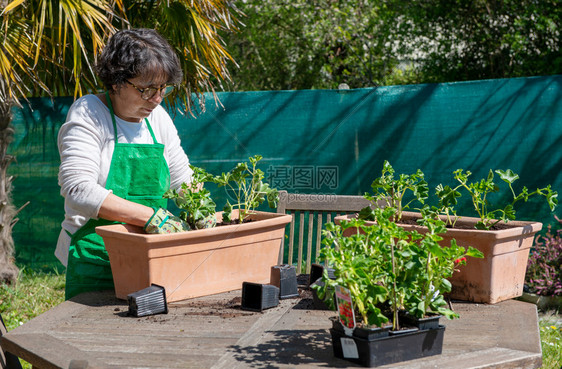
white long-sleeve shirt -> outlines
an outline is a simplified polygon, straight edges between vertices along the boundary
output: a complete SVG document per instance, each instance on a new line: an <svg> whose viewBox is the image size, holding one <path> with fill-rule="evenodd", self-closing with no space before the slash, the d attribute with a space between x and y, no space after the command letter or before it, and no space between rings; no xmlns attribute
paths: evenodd
<svg viewBox="0 0 562 369"><path fill-rule="evenodd" d="M67 265L70 237L66 231L73 234L90 219L98 219L98 213L102 204L111 191L105 188L114 149L114 128L108 107L96 95L85 95L74 102L68 112L66 122L61 126L58 136L58 147L61 160L58 177L61 193L65 200L65 217L58 240L55 255L63 265ZM189 167L189 161L180 143L177 131L170 117L162 106L157 106L148 117L157 142L165 145L164 155L170 171L170 188L179 188L183 182L190 183L192 171ZM126 122L115 115L119 143L141 143L152 144L153 140L144 119L141 123Z"/></svg>

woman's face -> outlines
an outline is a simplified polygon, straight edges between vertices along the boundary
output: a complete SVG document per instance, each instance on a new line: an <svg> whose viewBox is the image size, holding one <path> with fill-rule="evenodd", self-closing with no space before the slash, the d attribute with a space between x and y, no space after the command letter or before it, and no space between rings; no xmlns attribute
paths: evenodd
<svg viewBox="0 0 562 369"><path fill-rule="evenodd" d="M166 83L165 79L153 81L148 81L142 77L130 78L123 86L113 86L114 93L111 96L113 104L114 112L119 118L129 122L140 122L150 114L162 101L161 91L157 91L152 97L146 100L141 97L141 93L138 89L142 90L150 87L157 88L163 87Z"/></svg>

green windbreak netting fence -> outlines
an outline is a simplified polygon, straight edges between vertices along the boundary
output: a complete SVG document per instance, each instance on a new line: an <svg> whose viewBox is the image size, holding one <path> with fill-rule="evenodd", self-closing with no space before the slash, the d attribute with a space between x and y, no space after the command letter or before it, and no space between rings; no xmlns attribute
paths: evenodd
<svg viewBox="0 0 562 369"><path fill-rule="evenodd" d="M525 185L532 190L550 183L558 192L562 191L562 76L550 76L455 83L396 86L349 90L320 90L218 93L222 106L217 106L211 96L207 96L206 111L197 117L175 115L175 121L184 147L192 163L214 173L230 170L237 163L257 154L264 156L261 166L270 185L290 192L362 195L380 173L384 159L388 160L398 173L414 173L418 168L423 171L431 189L440 183L454 185L453 171L460 168L472 171L474 179L484 178L490 169L511 169L521 176L515 188ZM58 155L55 136L73 99L54 99L32 99L32 108L16 109L14 123L16 134L10 152L18 157L9 172L14 176L14 200L17 207L30 202L21 212L14 230L17 263L34 268L50 268L60 265L53 255L63 215L63 203L57 182ZM518 218L522 220L539 220L547 224L556 222L544 202L531 201L518 208ZM219 210L229 196L220 189L215 190ZM466 196L461 208L466 215L473 215Z"/></svg>

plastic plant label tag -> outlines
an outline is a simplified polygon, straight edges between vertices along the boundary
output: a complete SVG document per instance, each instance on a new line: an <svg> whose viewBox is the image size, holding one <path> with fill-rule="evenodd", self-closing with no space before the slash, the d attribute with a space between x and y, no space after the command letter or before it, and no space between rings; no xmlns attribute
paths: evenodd
<svg viewBox="0 0 562 369"><path fill-rule="evenodd" d="M353 306L350 291L346 288L338 285L335 289L335 293L336 297L338 313L340 321L344 328L345 335L351 336L356 325Z"/></svg>
<svg viewBox="0 0 562 369"><path fill-rule="evenodd" d="M358 350L354 340L352 338L342 337L341 338L340 337L342 349L343 357L349 359L358 359L359 357Z"/></svg>

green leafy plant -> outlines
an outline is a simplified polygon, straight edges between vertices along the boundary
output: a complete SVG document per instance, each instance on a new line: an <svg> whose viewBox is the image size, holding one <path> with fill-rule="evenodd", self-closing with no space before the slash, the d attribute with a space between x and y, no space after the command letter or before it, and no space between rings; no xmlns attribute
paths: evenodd
<svg viewBox="0 0 562 369"><path fill-rule="evenodd" d="M423 204L428 197L428 185L424 178L423 172L419 170L412 174L401 174L395 179L395 171L388 161L385 161L383 165L382 174L372 182L371 187L374 194L365 193L364 197L370 201L378 207L382 203L384 206L394 208L396 213L391 216L394 221L399 221L402 217L403 210L408 208L411 203L416 200ZM374 220L375 215L373 209L368 206L361 210L359 216L361 219ZM412 192L414 198L407 203L403 204L405 197L408 192Z"/></svg>
<svg viewBox="0 0 562 369"><path fill-rule="evenodd" d="M444 215L447 219L446 223L454 227L455 223L459 218L455 207L458 203L458 199L461 195L457 188L452 188L448 185L444 186L440 184L435 187L435 194L438 199L437 206L432 206L431 210L437 218L440 215Z"/></svg>
<svg viewBox="0 0 562 369"><path fill-rule="evenodd" d="M216 224L215 215L216 203L212 200L210 191L204 187L205 182L210 182L214 180L214 176L201 168L190 165L190 167L193 171L192 178L190 184L182 183L180 190L170 189L164 194L164 198L172 199L180 210L181 208L180 217L193 229L199 229L212 227Z"/></svg>
<svg viewBox="0 0 562 369"><path fill-rule="evenodd" d="M230 223L232 219L232 211L237 209L239 216L235 221L241 223L259 206L267 199L269 207L275 208L279 200L279 194L276 189L270 188L269 184L263 182L264 173L256 167L263 156L257 155L249 158L249 163L245 162L239 163L230 171L216 176L201 168L190 165L193 172L191 183L182 183L180 190L169 190L163 196L173 200L178 208L181 209L180 217L188 223L192 229L200 229L216 226L215 213L216 205L209 190L204 187L204 183L214 183L221 187L226 187L228 193L233 195L236 200L234 204L227 202L223 210L223 223Z"/></svg>
<svg viewBox="0 0 562 369"><path fill-rule="evenodd" d="M395 209L395 213L392 218L393 221L400 222L403 210L411 207L412 203L417 200L418 205L414 209L429 212L437 218L441 215L446 216L446 224L454 227L456 221L461 217L457 215L458 198L462 197L461 189L468 192L474 209L480 221L475 224L476 229L488 230L498 223L516 219L515 204L522 202L526 202L533 196L541 196L546 199L551 211L555 209L558 203L557 192L552 190L550 185L531 192L525 186L517 194L512 184L520 177L510 169L504 170L490 170L486 178L473 182L468 182L472 172L459 169L454 171L453 176L459 183L453 187L441 184L437 185L435 191L434 206L425 203L428 199L428 186L422 171L418 169L415 173L409 175L401 174L396 177L395 172L389 162L385 160L381 175L372 182L373 193L363 195L376 207L383 205ZM492 209L489 200L489 194L500 192L500 186L495 182L495 172L501 180L506 183L513 200L504 206ZM373 207L366 207L359 212L358 218L371 221L375 219ZM403 205L405 196L409 191L415 197Z"/></svg>
<svg viewBox="0 0 562 369"><path fill-rule="evenodd" d="M328 223L324 231L323 248L320 258L330 267L334 269L335 280L324 275L322 279L324 283L315 286L321 298L331 303L330 292L338 285L345 287L349 290L362 323L369 326L381 326L391 320L395 331L400 327L399 317L401 312L420 318L430 314L441 314L450 319L458 316L446 306L443 294L451 291L451 283L447 280L460 265L466 263L466 257L484 257L481 252L471 247L465 248L457 245L453 240L448 247L440 247L441 233L446 232L445 223L430 212L424 213L423 222L429 230L422 235L416 231L406 231L394 221L396 208L374 208L375 224L369 225L362 219L343 220L340 224Z"/></svg>
<svg viewBox="0 0 562 369"><path fill-rule="evenodd" d="M269 184L263 182L264 172L257 168L258 162L263 158L260 154L249 158L249 165L247 162L239 163L230 171L219 176L214 177L213 181L220 187L225 187L236 199L233 205L228 200L223 210L223 222L231 222L231 214L233 210L237 209L239 214L238 222L241 223L247 218L250 213L267 199L268 205L272 208L276 208L279 200L279 194L277 190L269 187Z"/></svg>
<svg viewBox="0 0 562 369"><path fill-rule="evenodd" d="M469 182L469 177L473 173L459 169L453 172L455 178L460 184L470 194L473 206L478 215L480 220L476 225L476 229L489 229L501 221L507 222L516 218L515 204L521 201L527 202L531 196L541 196L545 197L552 212L556 207L558 202L557 197L557 192L552 190L550 185L543 188L539 188L531 192L525 187L517 194L511 185L520 177L510 169L504 170L489 171L487 178L474 182ZM488 209L490 205L488 199L488 194L499 192L499 188L494 179L494 172L499 175L500 179L505 182L508 186L512 195L512 202L502 207L492 210Z"/></svg>
<svg viewBox="0 0 562 369"><path fill-rule="evenodd" d="M410 314L417 317L422 317L427 309L444 315L449 318L458 317L449 310L442 308L445 304L442 293L450 292L452 287L448 280L459 267L466 264L468 257L481 258L485 257L482 252L469 245L466 249L458 245L455 239L451 239L450 244L445 247L442 246L443 237L440 235L447 232L445 221L441 220L435 210L426 206L421 209L421 218L418 222L428 229L417 243L419 247L417 253L424 264L421 274L417 275L419 289L419 293L411 295L406 308ZM441 292L436 295L436 291Z"/></svg>

